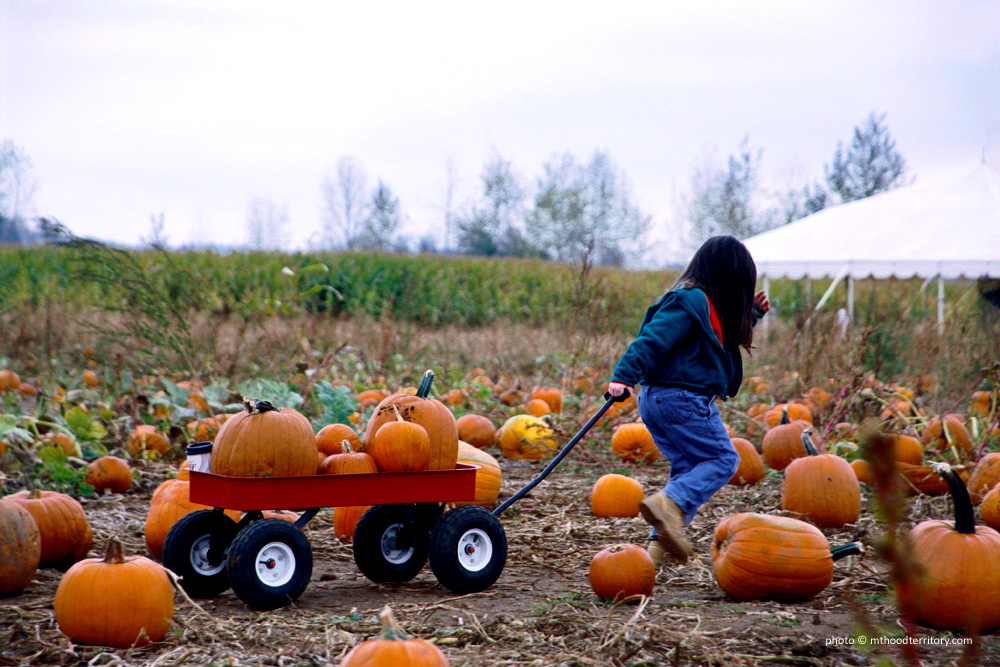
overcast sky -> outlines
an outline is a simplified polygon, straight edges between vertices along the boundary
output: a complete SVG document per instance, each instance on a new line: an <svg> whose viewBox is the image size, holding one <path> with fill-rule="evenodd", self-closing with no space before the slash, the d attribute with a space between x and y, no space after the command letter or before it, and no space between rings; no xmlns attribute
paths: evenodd
<svg viewBox="0 0 1000 667"><path fill-rule="evenodd" d="M458 179L458 207L479 192L478 176L485 158L499 152L531 185L551 156L569 151L582 160L604 149L631 180L635 200L656 224L656 256L668 256L676 198L688 188L695 166L712 150L721 162L747 136L752 147L764 149L764 174L774 188L821 178L823 166L870 112L886 113L889 130L919 180L976 167L983 155L1000 165L1000 1L815 2L505 2L310 3L117 0L0 0L0 139L11 139L30 156L37 185L35 212L58 218L79 234L132 243L149 234L149 216L163 212L170 242L244 243L248 201L255 196L288 206L293 246L303 247L320 231L321 181L343 155L354 155L366 168L371 186L381 177L400 198L410 237L442 229L447 163L452 159Z"/></svg>

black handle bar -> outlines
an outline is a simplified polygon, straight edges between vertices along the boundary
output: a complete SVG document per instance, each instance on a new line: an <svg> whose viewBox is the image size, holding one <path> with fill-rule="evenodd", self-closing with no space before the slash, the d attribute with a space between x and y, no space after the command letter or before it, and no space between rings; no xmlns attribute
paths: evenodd
<svg viewBox="0 0 1000 667"><path fill-rule="evenodd" d="M612 405L617 402L623 402L629 398L631 392L627 390L622 394L618 396L612 396L606 392L604 396L606 402L587 422L581 429L560 451L538 476L505 501L493 511L493 515L497 517L504 511L530 491L546 477L577 444Z"/></svg>

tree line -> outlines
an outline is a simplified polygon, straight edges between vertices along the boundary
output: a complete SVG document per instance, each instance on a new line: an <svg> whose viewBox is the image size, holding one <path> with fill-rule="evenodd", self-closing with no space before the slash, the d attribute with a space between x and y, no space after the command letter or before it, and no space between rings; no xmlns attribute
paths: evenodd
<svg viewBox="0 0 1000 667"><path fill-rule="evenodd" d="M398 197L382 177L372 187L362 163L355 157L341 156L334 172L322 177L321 231L310 243L312 249L380 250L393 252L450 253L485 256L535 257L591 265L624 266L643 262L653 219L635 203L629 178L606 151L599 150L583 161L569 152L551 157L534 180L525 179L507 158L496 152L485 160L479 175L477 196L457 207L454 202L455 180L453 164L449 163L445 203L437 234L426 233L413 244L402 232L409 220ZM745 238L801 218L832 205L864 198L909 183L905 160L897 149L882 115L871 113L865 122L855 127L849 143L838 143L831 162L824 166L824 179L778 192L768 191L761 182L763 149L752 149L747 138L722 166L708 162L696 167L678 215L693 247L716 233ZM40 231L28 224L35 187L27 154L8 139L0 144L0 243L44 242ZM249 200L245 220L245 246L254 249L281 248L288 231L288 206L261 196ZM145 245L166 246L165 221L163 213L150 217L150 233L141 239Z"/></svg>

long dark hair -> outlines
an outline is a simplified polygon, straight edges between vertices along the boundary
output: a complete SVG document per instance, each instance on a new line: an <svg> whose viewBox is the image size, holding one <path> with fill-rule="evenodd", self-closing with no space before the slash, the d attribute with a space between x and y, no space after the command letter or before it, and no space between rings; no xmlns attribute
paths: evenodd
<svg viewBox="0 0 1000 667"><path fill-rule="evenodd" d="M696 287L704 291L715 307L721 321L724 340L728 346L734 342L750 351L753 337L752 320L752 308L757 276L756 266L747 248L734 236L715 236L708 239L696 252L673 288Z"/></svg>

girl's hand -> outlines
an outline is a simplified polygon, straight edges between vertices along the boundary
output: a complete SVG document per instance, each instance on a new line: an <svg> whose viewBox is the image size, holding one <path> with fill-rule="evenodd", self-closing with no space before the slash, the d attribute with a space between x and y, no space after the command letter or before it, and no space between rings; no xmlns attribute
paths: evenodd
<svg viewBox="0 0 1000 667"><path fill-rule="evenodd" d="M769 300L765 292L762 290L755 294L754 299L753 298L754 303L763 313L767 313L770 309Z"/></svg>
<svg viewBox="0 0 1000 667"><path fill-rule="evenodd" d="M633 387L616 381L611 381L608 386L607 393L616 397L625 394L631 394L633 390Z"/></svg>

